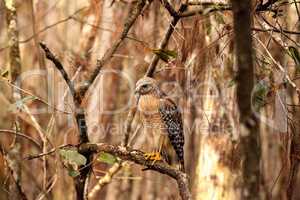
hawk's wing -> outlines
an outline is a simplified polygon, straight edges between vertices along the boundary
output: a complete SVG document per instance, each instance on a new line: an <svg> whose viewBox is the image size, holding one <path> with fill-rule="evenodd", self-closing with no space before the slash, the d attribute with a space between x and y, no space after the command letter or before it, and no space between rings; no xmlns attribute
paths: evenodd
<svg viewBox="0 0 300 200"><path fill-rule="evenodd" d="M181 166L181 170L184 170L184 139L183 126L181 114L178 109L176 105L172 100L167 98L160 99L159 112L162 120L164 124L168 134L168 137L176 153L178 161L179 161Z"/></svg>

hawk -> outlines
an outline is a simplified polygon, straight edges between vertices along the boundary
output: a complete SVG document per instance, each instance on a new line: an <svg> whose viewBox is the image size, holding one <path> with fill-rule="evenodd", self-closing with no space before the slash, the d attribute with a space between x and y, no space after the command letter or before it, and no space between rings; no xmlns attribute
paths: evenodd
<svg viewBox="0 0 300 200"><path fill-rule="evenodd" d="M162 158L170 164L179 164L179 169L184 171L184 138L182 118L177 106L173 101L166 96L166 94L161 91L156 80L152 78L148 77L142 77L136 84L135 94L138 96L137 102L138 104L138 110L141 114L141 118L147 134L151 134L151 141L149 141L153 152L145 155L147 159L154 160L162 160Z"/></svg>

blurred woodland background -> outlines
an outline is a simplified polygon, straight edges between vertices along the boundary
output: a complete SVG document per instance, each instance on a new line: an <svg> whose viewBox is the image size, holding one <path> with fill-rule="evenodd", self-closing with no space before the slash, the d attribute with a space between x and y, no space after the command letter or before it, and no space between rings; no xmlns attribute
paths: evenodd
<svg viewBox="0 0 300 200"><path fill-rule="evenodd" d="M212 0L58 0L0 0L0 146L0 199L106 199L110 200L133 199L171 199L190 198L181 194L173 177L151 170L143 170L145 166L127 161L132 159L107 150L100 151L96 154L83 150L76 144L97 143L118 146L123 145L142 150L147 144L139 118L139 114L135 113L133 93L136 81L146 74L158 80L162 89L178 104L183 116L185 135L185 165L189 188L193 199L299 199L300 177L299 171L300 147L300 131L299 88L300 56L298 51L300 44L300 2L296 0L234 0L230 1ZM58 65L52 63L55 59L60 61L76 91L72 94L72 84L66 84ZM48 60L45 54L48 50L57 56ZM100 146L105 149L111 146Z"/></svg>

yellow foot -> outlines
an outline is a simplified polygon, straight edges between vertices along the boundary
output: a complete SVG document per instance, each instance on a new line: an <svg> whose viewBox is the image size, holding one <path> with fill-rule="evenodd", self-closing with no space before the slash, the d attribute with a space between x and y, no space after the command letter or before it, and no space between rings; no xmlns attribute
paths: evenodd
<svg viewBox="0 0 300 200"><path fill-rule="evenodd" d="M157 161L161 161L162 159L161 154L158 152L152 152L150 153L145 153L144 156L146 160L152 160L153 162Z"/></svg>

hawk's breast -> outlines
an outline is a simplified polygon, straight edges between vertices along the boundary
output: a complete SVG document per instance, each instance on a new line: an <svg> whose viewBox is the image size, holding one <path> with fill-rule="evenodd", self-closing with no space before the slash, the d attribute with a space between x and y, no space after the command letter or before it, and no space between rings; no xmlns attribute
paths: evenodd
<svg viewBox="0 0 300 200"><path fill-rule="evenodd" d="M149 94L150 95L142 95L139 100L138 108L142 116L143 122L144 124L147 128L162 129L164 128L164 123L163 125L159 111L160 99L157 97L153 95Z"/></svg>

